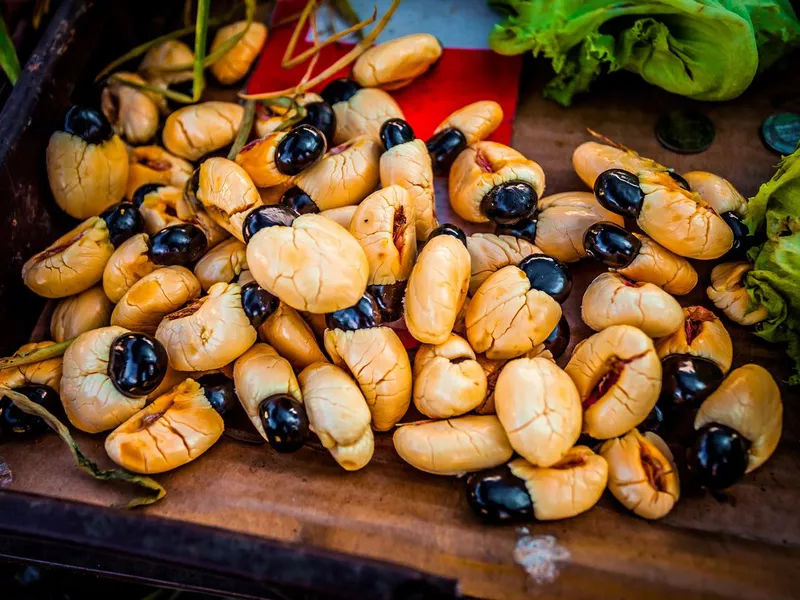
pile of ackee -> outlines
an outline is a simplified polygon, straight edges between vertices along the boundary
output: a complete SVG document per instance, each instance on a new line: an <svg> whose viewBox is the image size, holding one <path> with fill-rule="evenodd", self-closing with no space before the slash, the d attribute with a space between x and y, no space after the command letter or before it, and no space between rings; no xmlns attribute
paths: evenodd
<svg viewBox="0 0 800 600"><path fill-rule="evenodd" d="M238 134L245 110L238 102L201 102L171 112L162 127L160 145L146 145L159 130L164 98L122 81L146 81L132 72L111 79L101 94L102 111L74 106L47 146L47 171L54 198L80 224L27 261L22 272L26 286L42 297L60 299L51 320L51 341L25 346L19 355L72 339L63 356L0 370L0 383L46 406L62 405L71 425L88 433L109 432L104 445L110 459L131 472L154 474L177 468L203 455L223 435L225 413L242 407L258 432L278 452L296 452L314 435L346 471L365 468L373 455L374 432L391 432L399 456L416 469L442 476L466 475L466 497L471 508L488 522L569 518L593 507L606 488L627 508L648 520L665 516L680 498L679 466L685 459L691 479L710 490L723 490L766 462L778 444L782 422L781 392L768 371L754 364L731 370L732 340L718 316L699 306L682 307L674 296L687 294L699 280L688 259L713 260L735 253L743 238L746 201L726 180L706 172L679 174L629 150L592 141L574 150L573 167L594 193L579 191L543 196L546 177L538 164L503 144L485 141L504 118L497 102L477 102L450 114L427 143L419 140L387 90L406 85L432 67L443 52L435 37L418 34L375 46L357 58L351 79L334 80L321 91L258 106L254 138L230 159L221 156ZM572 291L568 264L589 257L610 267L584 290L581 316L596 333L578 344L564 370L554 362L567 348L570 332L560 306ZM756 322L741 282L747 262L717 265L707 295L729 319L746 324ZM243 78L265 42L266 29L255 23L212 71L226 85ZM496 224L495 233L466 234L453 224L439 224L434 203L434 173L448 174L452 210L468 222ZM192 60L189 47L172 40L149 50L140 72ZM3 398L2 425L10 435L39 432L43 423ZM412 360L397 331L404 328L421 343ZM171 72L158 84L171 85L192 78L189 72ZM429 420L400 423L412 404ZM301 107L306 115L290 128L281 126ZM220 30L223 39L246 24ZM645 233L626 231L626 219Z"/></svg>

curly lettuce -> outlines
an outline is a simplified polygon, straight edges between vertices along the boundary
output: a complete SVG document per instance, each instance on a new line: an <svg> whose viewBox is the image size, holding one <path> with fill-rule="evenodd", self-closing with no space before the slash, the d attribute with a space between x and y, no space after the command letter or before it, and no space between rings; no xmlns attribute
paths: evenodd
<svg viewBox="0 0 800 600"><path fill-rule="evenodd" d="M637 73L647 81L674 93L701 100L726 100L740 95L750 84L756 74L776 61L793 46L800 44L800 24L788 0L553 0L490 0L490 5L508 14L504 21L494 27L490 35L490 46L500 54L519 54L527 51L550 59L556 76L545 87L546 96L568 107L575 95L588 90L592 82L601 74L623 69Z"/></svg>

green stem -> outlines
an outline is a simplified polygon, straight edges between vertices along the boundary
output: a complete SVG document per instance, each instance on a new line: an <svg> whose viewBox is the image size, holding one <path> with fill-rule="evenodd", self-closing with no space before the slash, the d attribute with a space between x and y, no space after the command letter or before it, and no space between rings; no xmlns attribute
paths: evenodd
<svg viewBox="0 0 800 600"><path fill-rule="evenodd" d="M0 358L0 370L31 364L46 360L63 356L68 347L73 343L76 337L59 343L54 344L15 354L9 357Z"/></svg>
<svg viewBox="0 0 800 600"><path fill-rule="evenodd" d="M54 416L42 406L32 401L22 394L14 391L4 386L0 386L0 395L7 397L23 412L37 416L44 420L61 438L67 445L73 457L76 466L90 474L94 478L103 481L120 481L137 485L150 491L150 495L137 497L127 503L124 507L129 508L152 504L164 497L166 493L165 489L152 478L131 473L122 469L114 469L102 470L93 462L83 454L66 427Z"/></svg>
<svg viewBox="0 0 800 600"><path fill-rule="evenodd" d="M204 71L204 62L207 50L207 37L210 7L210 0L198 0L197 16L195 34L195 46L194 51L195 55L193 69L193 99L195 102L199 101L205 86Z"/></svg>
<svg viewBox="0 0 800 600"><path fill-rule="evenodd" d="M252 130L255 113L256 102L253 100L247 100L245 103L245 112L235 139L233 144L227 157L230 160L234 160L246 143Z"/></svg>
<svg viewBox="0 0 800 600"><path fill-rule="evenodd" d="M164 96L167 98L179 103L190 104L194 102L193 97L173 91L165 87L158 87L150 85L146 85L137 83L124 78L118 78L112 74L111 79L123 85L139 90L153 92Z"/></svg>
<svg viewBox="0 0 800 600"><path fill-rule="evenodd" d="M7 29L4 19L0 16L0 66L5 73L12 85L15 85L21 73L21 68L16 50Z"/></svg>

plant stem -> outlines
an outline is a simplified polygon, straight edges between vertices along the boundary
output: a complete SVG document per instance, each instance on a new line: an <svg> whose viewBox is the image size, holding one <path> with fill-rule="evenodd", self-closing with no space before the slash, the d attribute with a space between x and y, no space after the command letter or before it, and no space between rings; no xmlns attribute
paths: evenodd
<svg viewBox="0 0 800 600"><path fill-rule="evenodd" d="M204 62L207 50L207 37L210 7L210 0L198 0L197 16L195 34L195 45L194 52L195 56L193 68L194 73L193 78L193 101L198 101L202 95L205 86L204 71Z"/></svg>
<svg viewBox="0 0 800 600"><path fill-rule="evenodd" d="M76 337L59 343L37 348L29 351L15 354L9 357L0 358L0 370L31 364L46 360L63 356L67 348L73 343Z"/></svg>
<svg viewBox="0 0 800 600"><path fill-rule="evenodd" d="M246 143L252 129L255 113L256 102L252 100L245 101L245 112L235 139L233 144L227 157L230 160L234 160Z"/></svg>

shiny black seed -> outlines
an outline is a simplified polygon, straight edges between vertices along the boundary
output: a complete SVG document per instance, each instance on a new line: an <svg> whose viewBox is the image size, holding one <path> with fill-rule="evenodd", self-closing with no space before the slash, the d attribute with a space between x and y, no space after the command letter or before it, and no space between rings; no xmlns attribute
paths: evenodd
<svg viewBox="0 0 800 600"><path fill-rule="evenodd" d="M199 377L196 381L202 387L204 395L211 405L220 415L224 415L229 411L234 409L239 405L235 390L234 381L221 373L212 373Z"/></svg>
<svg viewBox="0 0 800 600"><path fill-rule="evenodd" d="M134 235L143 232L144 228L144 221L138 209L133 203L121 202L106 209L100 216L106 223L109 233L109 239L114 246L117 247Z"/></svg>
<svg viewBox="0 0 800 600"><path fill-rule="evenodd" d="M792 113L779 113L768 116L763 122L761 128L762 139L765 145L771 150L782 155L787 155L792 154L800 142L800 114Z"/></svg>
<svg viewBox="0 0 800 600"><path fill-rule="evenodd" d="M109 353L108 374L115 388L121 393L127 396L136 397L145 396L157 388L165 376L168 364L168 355L162 344L152 336L141 333L128 333L120 336L112 343Z"/></svg>
<svg viewBox="0 0 800 600"><path fill-rule="evenodd" d="M667 173L679 186L685 190L690 191L691 188L687 180L682 176L676 172L672 170L668 170Z"/></svg>
<svg viewBox="0 0 800 600"><path fill-rule="evenodd" d="M337 123L335 114L330 105L326 102L314 102L304 105L306 112L306 116L300 121L300 125L305 124L310 125L322 132L326 140L328 147L333 147L333 140Z"/></svg>
<svg viewBox="0 0 800 600"><path fill-rule="evenodd" d="M49 427L44 420L37 416L26 413L12 402L9 398L5 396L0 399L0 438L29 438L36 437L48 431ZM48 386L31 384L18 387L13 390L23 395L33 402L43 407L56 417L60 417L63 410L59 395L56 390Z"/></svg>
<svg viewBox="0 0 800 600"><path fill-rule="evenodd" d="M704 114L693 111L687 111L673 110L663 115L657 122L655 130L657 140L666 148L677 153L698 153L707 149L713 142L715 138L715 127L710 118Z"/></svg>
<svg viewBox="0 0 800 600"><path fill-rule="evenodd" d="M160 189L166 186L156 183L148 183L137 188L133 195L132 200L133 205L137 208L141 207L147 195Z"/></svg>
<svg viewBox="0 0 800 600"><path fill-rule="evenodd" d="M532 216L521 220L513 224L507 225L498 225L495 230L495 235L508 235L523 239L535 245L537 226L538 221L536 217Z"/></svg>
<svg viewBox="0 0 800 600"><path fill-rule="evenodd" d="M355 330L376 327L381 324L380 313L380 309L374 297L370 293L365 293L354 306L339 310L326 315L326 325L328 329Z"/></svg>
<svg viewBox="0 0 800 600"><path fill-rule="evenodd" d="M431 158L434 173L441 175L447 173L456 158L467 146L466 138L462 132L453 128L447 128L435 134L426 142L426 146Z"/></svg>
<svg viewBox="0 0 800 600"><path fill-rule="evenodd" d="M558 359L564 352L568 346L571 333L569 323L563 314L557 325L548 337L544 340L543 344L551 353L555 359Z"/></svg>
<svg viewBox="0 0 800 600"><path fill-rule="evenodd" d="M512 224L532 216L536 210L538 197L532 186L524 181L507 181L494 187L482 198L480 205L481 212L493 222L505 225Z"/></svg>
<svg viewBox="0 0 800 600"><path fill-rule="evenodd" d="M735 430L725 426L716 424L710 424L697 431L694 443L687 452L688 468L697 479L701 486L714 490L720 490L730 487L744 476L748 463L748 453L751 443Z"/></svg>
<svg viewBox="0 0 800 600"><path fill-rule="evenodd" d="M530 522L535 520L533 503L523 480L515 476L505 464L499 467L472 474L467 478L466 487L467 501L473 512L482 519L491 523Z"/></svg>
<svg viewBox="0 0 800 600"><path fill-rule="evenodd" d="M439 226L432 231L429 236L428 241L437 236L444 235L455 237L461 241L467 247L467 239L463 230L452 224L446 223Z"/></svg>
<svg viewBox="0 0 800 600"><path fill-rule="evenodd" d="M754 237L749 235L749 231L747 227L743 222L741 216L734 212L730 211L721 214L722 219L726 222L733 232L734 238L732 247L729 252L741 254L745 253L757 241Z"/></svg>
<svg viewBox="0 0 800 600"><path fill-rule="evenodd" d="M274 159L277 170L281 173L287 175L296 175L319 160L326 151L326 141L322 132L310 125L299 125L286 134L277 146Z"/></svg>
<svg viewBox="0 0 800 600"><path fill-rule="evenodd" d="M331 106L339 102L344 102L348 100L360 90L361 86L354 81L346 78L341 78L331 82L322 90L320 94L325 101Z"/></svg>
<svg viewBox="0 0 800 600"><path fill-rule="evenodd" d="M297 186L294 186L286 191L281 198L280 204L293 209L299 214L319 213L320 209L307 193Z"/></svg>
<svg viewBox="0 0 800 600"><path fill-rule="evenodd" d="M601 262L606 266L613 268L623 268L629 265L638 255L641 248L641 241L634 235L618 225L610 222L599 222L590 226L586 231L583 238L583 243L586 253L591 257Z"/></svg>
<svg viewBox="0 0 800 600"><path fill-rule="evenodd" d="M662 361L662 385L659 403L663 410L667 413L677 410L683 410L698 409L701 403L719 386L723 379L723 372L716 363L706 358L685 354L673 354L665 357Z"/></svg>
<svg viewBox="0 0 800 600"><path fill-rule="evenodd" d="M77 105L70 108L66 114L64 122L64 131L79 137L89 144L100 144L110 139L113 135L113 131L109 123L103 114L99 111L95 109Z"/></svg>
<svg viewBox="0 0 800 600"><path fill-rule="evenodd" d="M662 437L672 437L665 434L663 430L665 429L665 417L663 412L660 407L656 404L644 421L637 426L637 428L641 433L648 432L652 432L658 434Z"/></svg>
<svg viewBox="0 0 800 600"><path fill-rule="evenodd" d="M294 220L300 216L298 212L292 208L282 205L273 205L269 206L262 206L250 212L243 223L243 235L245 242L249 242L253 235L262 229L274 226L291 226Z"/></svg>
<svg viewBox="0 0 800 600"><path fill-rule="evenodd" d="M598 201L603 207L612 212L628 217L637 218L641 209L644 198L644 194L639 185L638 177L626 171L619 169L610 169L600 174L595 182L594 193Z"/></svg>
<svg viewBox="0 0 800 600"><path fill-rule="evenodd" d="M398 145L412 141L416 138L413 130L409 124L403 119L396 118L385 121L381 127L379 135L386 151Z"/></svg>
<svg viewBox="0 0 800 600"><path fill-rule="evenodd" d="M569 296L572 286L572 281L569 269L560 261L548 255L542 254L535 254L527 257L520 262L518 266L525 273L529 280L532 289L541 291L551 296L559 303L563 303Z"/></svg>
<svg viewBox="0 0 800 600"><path fill-rule="evenodd" d="M367 292L373 296L378 306L380 314L380 322L385 323L389 323L398 320L402 316L403 306L403 302L407 281L400 281L393 284L373 285L367 287Z"/></svg>
<svg viewBox="0 0 800 600"><path fill-rule="evenodd" d="M289 453L298 451L309 437L309 424L306 412L302 404L288 394L277 394L269 397L261 401L258 407L258 412L269 443L277 451L283 453Z"/></svg>
<svg viewBox="0 0 800 600"><path fill-rule="evenodd" d="M262 288L255 282L249 282L243 286L241 290L242 306L245 313L249 319L252 326L256 329L265 322L267 318L273 314L278 308L280 303L279 299L266 290Z"/></svg>
<svg viewBox="0 0 800 600"><path fill-rule="evenodd" d="M200 228L192 224L180 224L167 227L150 237L150 255L154 263L161 265L173 265L186 266L196 261L205 254L208 244L206 236Z"/></svg>

